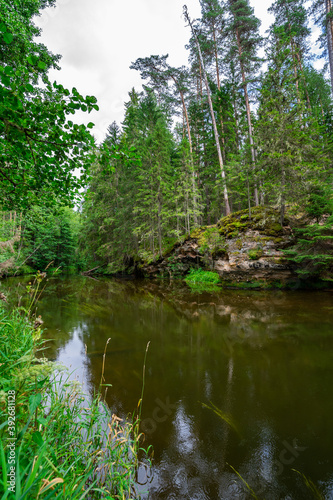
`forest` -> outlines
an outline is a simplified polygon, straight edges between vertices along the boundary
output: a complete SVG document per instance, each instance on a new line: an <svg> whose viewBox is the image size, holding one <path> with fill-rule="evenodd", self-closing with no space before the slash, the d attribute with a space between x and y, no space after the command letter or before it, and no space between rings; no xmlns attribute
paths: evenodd
<svg viewBox="0 0 333 500"><path fill-rule="evenodd" d="M71 119L77 110L88 112L99 109L95 97L81 95L76 88L69 90L48 80L48 68L59 66L59 56L51 54L43 44L37 43L39 31L33 19L44 7L54 5L54 0L33 0L24 4L2 0L1 40L0 199L2 213L0 225L0 269L3 274L25 273L51 265L52 269L74 273L96 267L109 274L126 269L132 261L151 262L161 257L174 244L199 227L212 225L232 212L252 209L259 206L271 206L279 212L281 225L287 215L301 220L304 258L317 259L320 270L331 265L330 245L332 204L333 112L333 16L329 1L276 0L268 10L276 17L264 38L260 34L260 22L247 0L200 0L201 18L193 20L184 5L184 29L188 30L188 66L171 67L167 54L145 56L132 62L131 68L141 74L143 90L130 89L124 108L124 121L120 124L112 122L102 143L98 145L92 136L94 124L78 125ZM313 52L313 26L320 27L320 57ZM325 63L321 71L314 67L318 58Z"/></svg>
<svg viewBox="0 0 333 500"><path fill-rule="evenodd" d="M141 76L142 88L129 90L122 123L111 120L100 145L94 137L94 122L79 125L76 113L99 112L97 98L50 80L49 71L60 68L61 59L40 42L36 18L45 9L56 5L56 0L0 0L0 415L0 496L9 500L21 498L98 499L120 500L140 498L145 486L157 498L257 498L332 498L331 424L332 350L333 214L333 12L331 0L275 0L269 9L275 19L264 37L249 0L200 0L201 16L194 20L185 4L183 8L184 29L188 34L188 65L172 67L168 54L155 54L155 50L131 62L130 68ZM127 277L156 277L168 280L117 279ZM320 34L317 47L313 37L315 26Z"/></svg>

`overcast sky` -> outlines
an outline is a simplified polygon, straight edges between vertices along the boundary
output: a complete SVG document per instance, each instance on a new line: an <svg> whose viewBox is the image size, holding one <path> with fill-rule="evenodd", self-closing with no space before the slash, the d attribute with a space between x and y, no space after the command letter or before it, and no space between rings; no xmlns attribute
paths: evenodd
<svg viewBox="0 0 333 500"><path fill-rule="evenodd" d="M92 130L98 142L104 139L107 126L115 120L119 123L123 120L124 102L128 100L128 93L133 86L139 90L141 86L139 72L129 69L130 64L139 57L144 57L154 54L169 54L169 62L176 66L187 64L188 54L184 46L188 42L190 33L182 17L183 0L57 0L57 7L44 10L42 16L36 19L36 24L43 29L41 41L54 53L63 55L60 63L61 71L51 72L50 77L69 88L77 87L81 94L96 95L100 111L78 117L83 122L93 121L97 126ZM267 9L271 4L272 0L250 0L256 15L262 22L261 30L263 34L273 20L267 13ZM191 18L200 17L199 0L186 0Z"/></svg>

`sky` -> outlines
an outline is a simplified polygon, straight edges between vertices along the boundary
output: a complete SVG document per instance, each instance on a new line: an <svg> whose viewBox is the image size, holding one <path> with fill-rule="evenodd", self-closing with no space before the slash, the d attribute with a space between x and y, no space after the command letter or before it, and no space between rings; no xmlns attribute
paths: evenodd
<svg viewBox="0 0 333 500"><path fill-rule="evenodd" d="M129 69L130 64L140 57L168 54L170 64L176 66L187 65L188 54L185 47L189 40L190 32L182 16L182 8L185 1L192 19L200 16L200 7L199 0L57 0L55 8L47 8L35 21L38 26L42 28L42 36L38 39L45 44L51 52L62 55L60 62L61 71L50 71L50 78L70 89L75 86L81 94L97 96L100 112L76 114L76 120L81 123L95 122L95 127L92 131L98 143L104 139L108 125L115 121L120 125L124 115L124 102L128 101L128 93L132 87L141 90L141 81L139 72ZM263 35L274 18L266 12L273 0L250 0L256 15L262 22L261 31Z"/></svg>

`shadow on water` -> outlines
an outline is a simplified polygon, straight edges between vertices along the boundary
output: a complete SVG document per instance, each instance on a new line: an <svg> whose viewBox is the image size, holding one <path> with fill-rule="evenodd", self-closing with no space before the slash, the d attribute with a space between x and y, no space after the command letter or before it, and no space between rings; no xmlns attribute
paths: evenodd
<svg viewBox="0 0 333 500"><path fill-rule="evenodd" d="M48 356L70 366L90 390L99 384L105 341L110 338L105 369L105 380L113 386L107 394L107 402L114 412L122 416L134 412L141 392L143 360L147 342L151 341L146 368L146 378L142 420L142 429L146 436L145 444L154 446L155 454L153 475L143 489L148 489L150 499L243 499L252 498L249 489L236 474L235 469L260 499L314 499L298 470L313 481L326 498L333 498L333 457L331 451L333 436L331 417L333 413L333 295L328 292L301 292L221 290L215 293L194 293L179 282L125 281L74 277L50 279L38 307L38 314L42 315L48 340ZM6 280L0 287L16 294L18 280ZM139 482L147 482L143 468L139 473Z"/></svg>

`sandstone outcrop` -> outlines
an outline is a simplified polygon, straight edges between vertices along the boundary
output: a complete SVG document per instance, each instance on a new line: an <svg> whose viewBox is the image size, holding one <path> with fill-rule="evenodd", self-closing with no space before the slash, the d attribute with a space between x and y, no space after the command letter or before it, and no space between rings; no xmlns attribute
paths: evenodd
<svg viewBox="0 0 333 500"><path fill-rule="evenodd" d="M294 271L284 256L283 250L294 243L293 231L289 219L285 220L283 226L279 225L280 215L278 211L267 207L258 207L253 209L250 218L247 210L237 212L220 220L216 225L197 228L181 242L175 244L169 252L157 261L150 264L142 266L141 270L145 276L153 277L162 276L171 278L185 276L191 267L201 267L218 273L222 284L226 286L258 285L258 287L278 286L282 287L287 286L297 278Z"/></svg>

